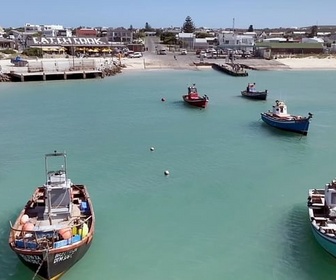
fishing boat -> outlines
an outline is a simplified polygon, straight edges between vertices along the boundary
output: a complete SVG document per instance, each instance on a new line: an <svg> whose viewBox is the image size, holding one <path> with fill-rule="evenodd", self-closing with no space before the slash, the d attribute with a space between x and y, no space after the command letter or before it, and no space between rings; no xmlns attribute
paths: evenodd
<svg viewBox="0 0 336 280"><path fill-rule="evenodd" d="M204 108L206 108L207 105L209 100L208 96L206 94L202 96L199 95L196 87L194 83L193 85L188 87L188 94L182 96L184 101L188 104L192 106Z"/></svg>
<svg viewBox="0 0 336 280"><path fill-rule="evenodd" d="M34 278L37 276L43 279L58 279L71 267L84 256L91 244L93 239L95 227L95 218L92 203L87 189L85 185L73 184L71 180L67 177L66 152L60 153L56 151L45 155L45 164L46 182L41 186L37 187L32 196L25 205L16 220L14 224L10 223L9 246L17 255L20 260L30 269L35 273Z"/></svg>
<svg viewBox="0 0 336 280"><path fill-rule="evenodd" d="M298 133L307 136L311 117L312 118L313 114L309 113L307 117L296 115L292 115L287 113L287 108L286 103L282 101L276 100L272 111L261 113L261 119L267 124L274 127L279 129Z"/></svg>
<svg viewBox="0 0 336 280"><path fill-rule="evenodd" d="M255 87L255 83L249 83L246 89L247 90L241 91L241 95L244 97L255 100L266 100L268 92L268 90L261 91L257 91Z"/></svg>
<svg viewBox="0 0 336 280"><path fill-rule="evenodd" d="M308 200L307 204L310 222L312 231L315 238L318 243L329 253L336 258L336 178L330 182L326 184L324 188L314 189L309 189L308 194Z"/></svg>

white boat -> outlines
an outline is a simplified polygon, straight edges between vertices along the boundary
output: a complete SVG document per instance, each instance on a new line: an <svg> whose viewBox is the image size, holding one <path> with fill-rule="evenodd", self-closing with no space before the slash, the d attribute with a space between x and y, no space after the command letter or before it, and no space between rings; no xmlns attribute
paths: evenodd
<svg viewBox="0 0 336 280"><path fill-rule="evenodd" d="M308 202L307 204L310 222L313 234L317 242L329 253L336 258L336 180L334 180L327 184L326 184L324 188L318 189L309 189L308 196Z"/></svg>

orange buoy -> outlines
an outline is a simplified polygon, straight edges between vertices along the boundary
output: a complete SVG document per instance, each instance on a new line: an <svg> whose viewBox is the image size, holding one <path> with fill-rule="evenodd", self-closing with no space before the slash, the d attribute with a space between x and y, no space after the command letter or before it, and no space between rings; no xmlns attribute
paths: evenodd
<svg viewBox="0 0 336 280"><path fill-rule="evenodd" d="M70 228L63 228L59 230L59 234L61 235L63 239L68 239L72 237L72 232Z"/></svg>
<svg viewBox="0 0 336 280"><path fill-rule="evenodd" d="M27 231L33 231L34 227L34 224L30 222L27 222L23 225L22 230L26 232Z"/></svg>
<svg viewBox="0 0 336 280"><path fill-rule="evenodd" d="M20 220L20 224L22 225L28 222L29 220L29 216L26 214L22 215L22 216Z"/></svg>

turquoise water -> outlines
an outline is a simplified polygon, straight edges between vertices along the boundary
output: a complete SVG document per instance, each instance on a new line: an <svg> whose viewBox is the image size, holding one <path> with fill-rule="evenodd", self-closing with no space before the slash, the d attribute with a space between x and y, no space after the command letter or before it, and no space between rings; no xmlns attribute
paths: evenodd
<svg viewBox="0 0 336 280"><path fill-rule="evenodd" d="M197 71L158 71L128 72L109 78L93 80L17 83L0 83L0 186L1 190L0 235L0 279L32 279L34 274L23 266L8 246L9 220L13 221L36 187L44 183L44 154L56 150L68 152L68 173L73 182L87 184L94 204L97 222L95 239L89 252L62 279L170 280L275 279L333 279L336 272L336 261L316 243L310 230L306 210L307 188L320 187L335 177L335 151L336 125L334 71L252 71L248 77L231 77L209 69ZM314 114L307 137L276 130L261 122L259 113L270 110L276 99L286 100L289 113L307 115L309 111ZM196 83L200 93L209 95L209 107L203 110L186 106L181 100L189 84ZM269 89L268 100L259 102L244 99L239 95L249 82L255 82L259 90ZM170 176L164 176L164 170L169 170Z"/></svg>

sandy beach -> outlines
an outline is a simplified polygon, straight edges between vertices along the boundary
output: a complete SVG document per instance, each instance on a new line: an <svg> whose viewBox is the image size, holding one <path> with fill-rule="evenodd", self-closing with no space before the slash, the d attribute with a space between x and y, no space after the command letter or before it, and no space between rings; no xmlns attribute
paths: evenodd
<svg viewBox="0 0 336 280"><path fill-rule="evenodd" d="M276 60L280 62L281 63L287 65L290 69L303 70L336 70L336 57L334 56L330 56L325 58L321 58L310 56L312 57L298 58L281 58Z"/></svg>
<svg viewBox="0 0 336 280"><path fill-rule="evenodd" d="M297 58L280 58L271 60L259 59L237 59L235 63L240 63L259 70L336 70L336 56L331 56L324 58L320 58L312 56L311 57ZM180 56L177 61L166 59L159 59L152 56L147 58L146 54L143 58L133 59L127 59L129 58L122 59L121 63L125 65L127 70L156 69L195 69L202 67L202 66L195 67L194 62L199 62L199 58L193 55L192 59L184 58L182 61ZM222 64L227 61L224 59L209 59L205 62Z"/></svg>
<svg viewBox="0 0 336 280"><path fill-rule="evenodd" d="M140 58L121 58L120 62L117 58L54 58L32 59L27 59L30 65L38 64L43 66L46 71L66 71L70 68L72 64L89 64L92 68L99 69L110 66L114 64L120 64L124 66L122 71L139 70L162 70L166 69L185 70L196 70L202 67L210 67L208 66L195 66L195 63L200 62L196 55L180 56L174 58L173 54L169 54L164 56L160 56L150 53L144 53L144 56ZM312 57L296 58L279 58L271 60L257 59L238 59L234 62L242 64L257 70L336 70L336 56L332 56L321 58L310 56ZM10 59L2 59L0 62L0 74L6 74L12 71L21 73L28 71L28 67L15 67L10 61ZM224 59L207 59L205 62L222 64L228 61Z"/></svg>

